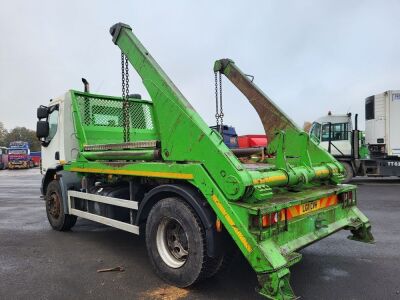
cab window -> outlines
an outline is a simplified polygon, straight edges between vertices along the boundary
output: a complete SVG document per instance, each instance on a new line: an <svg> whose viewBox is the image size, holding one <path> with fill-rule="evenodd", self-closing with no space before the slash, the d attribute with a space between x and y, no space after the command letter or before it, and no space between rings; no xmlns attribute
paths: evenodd
<svg viewBox="0 0 400 300"><path fill-rule="evenodd" d="M347 139L349 139L348 124L349 123L334 123L336 124L331 124L331 141L349 140ZM322 136L321 140L324 141L329 141L329 123L322 125Z"/></svg>
<svg viewBox="0 0 400 300"><path fill-rule="evenodd" d="M315 124L314 122L310 131L310 135L313 136L319 141L321 136L321 124L315 122Z"/></svg>
<svg viewBox="0 0 400 300"><path fill-rule="evenodd" d="M54 137L57 131L58 125L58 121L59 113L58 106L56 106L49 115L48 117L49 129L49 134L47 138L46 137L46 142L48 142L49 143Z"/></svg>

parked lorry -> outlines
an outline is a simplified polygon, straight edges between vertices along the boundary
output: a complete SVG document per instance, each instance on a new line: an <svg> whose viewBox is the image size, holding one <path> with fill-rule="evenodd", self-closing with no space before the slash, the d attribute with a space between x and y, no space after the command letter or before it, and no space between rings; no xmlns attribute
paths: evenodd
<svg viewBox="0 0 400 300"><path fill-rule="evenodd" d="M266 135L258 134L250 134L246 135L238 136L238 142L239 148L250 148L263 147L263 148L267 147L268 141Z"/></svg>
<svg viewBox="0 0 400 300"><path fill-rule="evenodd" d="M330 113L326 116L320 118L314 122L310 130L310 134L319 142L322 147L335 156L344 166L346 170L346 182L350 181L354 176L368 176L372 177L383 176L400 176L400 90L394 90L371 96L365 99L365 132L358 130L358 115L356 114L354 118L354 128L351 114L341 115L333 115Z"/></svg>
<svg viewBox="0 0 400 300"><path fill-rule="evenodd" d="M257 160L263 159L266 146L267 146L267 140L266 135L250 135L238 136L234 127L226 125L217 125L215 126L211 126L210 128L215 130L221 134L224 142L227 147L231 149L231 150L236 156L244 161L248 161L248 159L252 158L257 158Z"/></svg>
<svg viewBox="0 0 400 300"><path fill-rule="evenodd" d="M35 151L30 153L31 159L33 163L34 166L37 167L40 165L41 157L41 152L39 151Z"/></svg>
<svg viewBox="0 0 400 300"><path fill-rule="evenodd" d="M29 144L28 142L20 141L13 141L15 142L10 142L8 150L9 155L8 158L8 165L9 169L27 169L33 167L33 162L30 155L30 149Z"/></svg>
<svg viewBox="0 0 400 300"><path fill-rule="evenodd" d="M42 166L43 176L41 190L44 196L48 221L55 230L64 231L73 227L78 216L136 234L145 234L146 245L150 261L156 273L166 282L179 287L187 287L201 280L214 276L229 260L235 248L241 251L257 274L260 284L259 293L270 299L294 299L295 295L289 284L289 267L301 260L300 249L342 229L351 231L350 238L362 242L374 242L368 218L357 207L356 186L341 184L343 169L342 165L301 131L274 103L229 60L216 61L214 71L225 76L239 88L260 113L269 141L269 160L255 168L247 169L224 143L221 134L207 125L140 42L128 25L117 23L109 29L114 43L121 49L122 97L92 94L85 79L85 92L70 90L60 97L54 98L48 105L37 108L37 135L42 143ZM145 100L138 95L129 95L128 61L140 76L151 99Z"/></svg>
<svg viewBox="0 0 400 300"><path fill-rule="evenodd" d="M0 147L0 170L4 170L4 169L8 168L8 149L5 147Z"/></svg>

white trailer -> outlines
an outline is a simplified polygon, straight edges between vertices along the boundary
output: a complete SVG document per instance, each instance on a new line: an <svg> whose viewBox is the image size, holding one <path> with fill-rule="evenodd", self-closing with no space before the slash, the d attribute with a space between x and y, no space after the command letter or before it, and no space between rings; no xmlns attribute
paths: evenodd
<svg viewBox="0 0 400 300"><path fill-rule="evenodd" d="M365 133L366 143L368 146L370 152L375 156L400 156L400 90L390 90L383 93L371 96L366 98L365 109L366 118L365 125Z"/></svg>

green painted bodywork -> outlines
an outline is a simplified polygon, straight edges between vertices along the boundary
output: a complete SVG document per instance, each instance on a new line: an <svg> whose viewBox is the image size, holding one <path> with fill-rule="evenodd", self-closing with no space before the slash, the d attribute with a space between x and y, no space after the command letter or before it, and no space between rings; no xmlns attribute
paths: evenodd
<svg viewBox="0 0 400 300"><path fill-rule="evenodd" d="M369 157L369 152L368 147L365 142L365 132L361 131L359 131L359 139L360 143L359 152L359 158L361 159L365 159Z"/></svg>
<svg viewBox="0 0 400 300"><path fill-rule="evenodd" d="M114 42L127 57L130 63L140 76L152 101L130 99L130 104L148 108L139 111L139 115L145 112L148 119L130 130L131 142L157 140L159 155L156 159L153 148L147 148L96 152L84 151L87 145L123 143L122 127L118 126L119 118L113 111L115 119L96 125L94 109L99 116L110 115L106 107L120 107L121 98L70 91L72 100L74 125L79 143L79 155L75 161L67 162L63 169L82 174L94 173L113 174L119 176L136 176L173 179L179 181L185 181L198 188L260 278L260 294L272 299L291 299L295 297L289 283L289 267L300 260L301 256L295 251L341 229L351 229L358 240L372 241L368 219L353 204L345 207L340 204L297 217L285 223L280 222L266 229L254 228L249 221L255 216L260 218L264 214L351 190L356 198L355 186L340 184L343 168L333 157L311 140L308 135L296 127L276 131L275 135L268 148L268 152L272 156L263 165L251 170L241 163L224 143L219 133L209 128L136 37L129 26L117 23L111 30ZM228 68L224 74L229 78ZM114 161L114 155L121 155Z"/></svg>

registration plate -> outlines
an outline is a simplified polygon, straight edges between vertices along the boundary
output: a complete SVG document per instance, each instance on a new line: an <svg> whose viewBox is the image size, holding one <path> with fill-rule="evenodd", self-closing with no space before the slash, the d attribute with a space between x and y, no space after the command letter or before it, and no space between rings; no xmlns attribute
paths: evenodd
<svg viewBox="0 0 400 300"><path fill-rule="evenodd" d="M306 214L338 204L338 199L337 195L332 195L320 199L301 204L293 206L288 208L286 212L287 215L285 215L285 211L281 210L281 220L285 220L287 216L288 220Z"/></svg>
<svg viewBox="0 0 400 300"><path fill-rule="evenodd" d="M316 200L316 201L309 202L301 205L300 208L300 215L315 211L320 209L320 200Z"/></svg>

